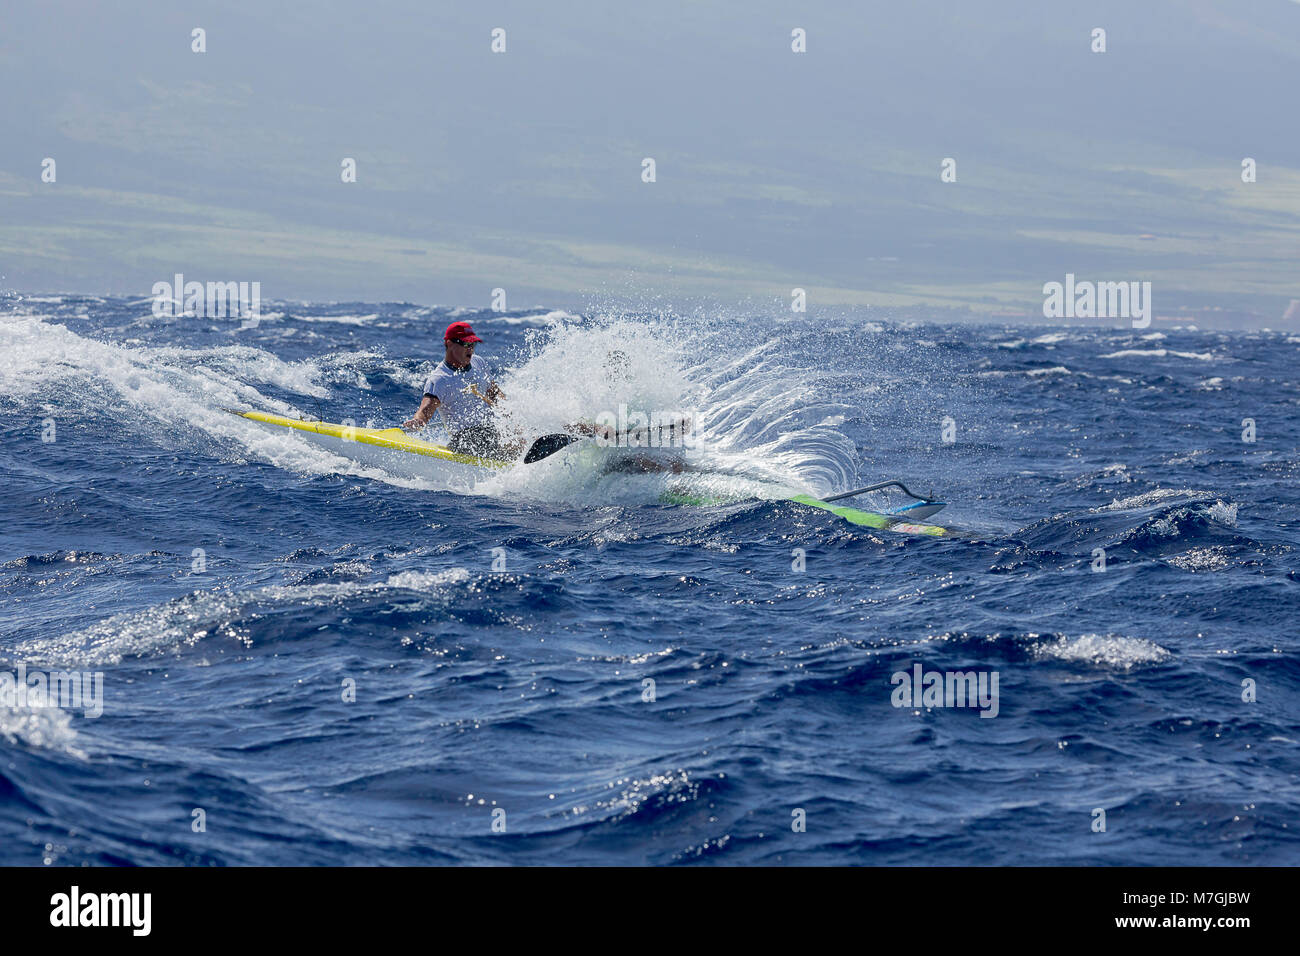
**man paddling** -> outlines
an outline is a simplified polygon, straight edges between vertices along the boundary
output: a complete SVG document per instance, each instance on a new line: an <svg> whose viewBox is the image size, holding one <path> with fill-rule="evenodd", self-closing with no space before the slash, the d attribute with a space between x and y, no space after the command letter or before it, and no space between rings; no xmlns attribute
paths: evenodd
<svg viewBox="0 0 1300 956"><path fill-rule="evenodd" d="M502 459L512 458L520 449L509 447L503 440L494 419L493 406L503 396L495 381L492 367L483 359L473 360L474 347L482 341L467 322L454 322L447 327L444 337L445 356L425 382L421 405L413 417L401 426L409 430L425 427L435 411L439 411L450 435L449 446L453 451L483 457Z"/></svg>

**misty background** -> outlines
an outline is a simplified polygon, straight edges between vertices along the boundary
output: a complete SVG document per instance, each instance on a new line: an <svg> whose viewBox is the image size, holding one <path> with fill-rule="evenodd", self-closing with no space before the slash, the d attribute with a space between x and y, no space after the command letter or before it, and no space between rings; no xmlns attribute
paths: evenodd
<svg viewBox="0 0 1300 956"><path fill-rule="evenodd" d="M810 306L945 307L1041 316L1043 283L1065 278L1152 281L1157 315L1220 309L1275 327L1300 293L1300 4L1292 0L1122 0L1069 4L1024 0L920 2L534 2L211 2L54 0L0 10L0 289L148 296L158 280L261 281L264 299L397 300L487 308L493 287L505 287L510 308L709 303L788 308L792 287L807 288ZM339 181L344 157L357 159L358 182ZM1242 158L1258 161L1258 182L1242 183ZM207 53L190 52L193 28L206 29ZM807 53L791 52L793 28L807 30ZM956 159L957 182L940 182L943 158ZM492 29L506 30L507 53L491 53ZM44 157L57 161L57 183L40 181ZM643 157L657 161L657 182L641 182ZM1091 52L1095 27L1106 29L1107 53Z"/></svg>

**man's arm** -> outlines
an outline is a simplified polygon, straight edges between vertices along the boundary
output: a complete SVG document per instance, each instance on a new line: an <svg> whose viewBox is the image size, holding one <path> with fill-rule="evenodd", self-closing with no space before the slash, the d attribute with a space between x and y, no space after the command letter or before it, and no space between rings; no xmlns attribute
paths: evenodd
<svg viewBox="0 0 1300 956"><path fill-rule="evenodd" d="M411 430L424 427L440 405L439 399L432 395L424 394L420 407L412 418L401 425L402 429Z"/></svg>
<svg viewBox="0 0 1300 956"><path fill-rule="evenodd" d="M615 429L611 426L578 421L564 426L566 432L613 440L616 436Z"/></svg>
<svg viewBox="0 0 1300 956"><path fill-rule="evenodd" d="M612 441L629 439L633 436L638 436L640 444L647 444L651 429L644 427L631 428L620 434L613 426L580 421L565 425L566 432L591 436ZM660 441L671 440L677 437L679 431L683 435L690 430L692 422L691 417L683 417L673 422L658 425L654 430L658 432ZM638 442L629 442L630 445Z"/></svg>

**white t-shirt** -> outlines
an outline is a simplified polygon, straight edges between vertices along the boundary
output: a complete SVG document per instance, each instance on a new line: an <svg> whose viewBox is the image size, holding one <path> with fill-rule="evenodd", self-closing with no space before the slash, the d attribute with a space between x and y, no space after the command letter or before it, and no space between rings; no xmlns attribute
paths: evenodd
<svg viewBox="0 0 1300 956"><path fill-rule="evenodd" d="M475 357L467 369L452 369L444 361L439 363L426 381L423 393L439 399L439 411L448 430L453 435L466 428L491 421L491 407L467 389L473 384L485 396L496 377L494 371L486 360Z"/></svg>

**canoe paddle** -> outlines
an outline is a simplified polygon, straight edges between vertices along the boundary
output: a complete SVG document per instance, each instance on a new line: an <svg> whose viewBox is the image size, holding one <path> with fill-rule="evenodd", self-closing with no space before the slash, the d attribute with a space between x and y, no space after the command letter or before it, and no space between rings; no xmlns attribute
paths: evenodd
<svg viewBox="0 0 1300 956"><path fill-rule="evenodd" d="M535 440L529 448L523 459L523 464L531 464L550 456L554 454L573 442L583 440L579 437L563 433L557 433L542 436Z"/></svg>

